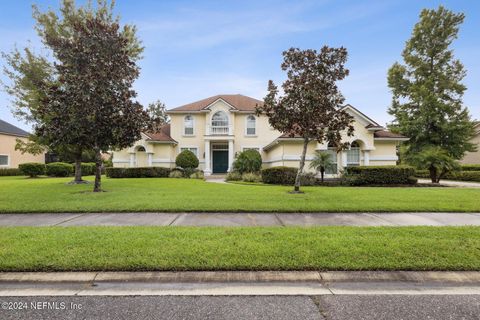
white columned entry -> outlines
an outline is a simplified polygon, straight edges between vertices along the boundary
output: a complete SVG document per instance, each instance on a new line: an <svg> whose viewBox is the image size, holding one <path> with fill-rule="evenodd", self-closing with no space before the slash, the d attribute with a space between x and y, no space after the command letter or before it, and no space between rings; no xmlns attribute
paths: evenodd
<svg viewBox="0 0 480 320"><path fill-rule="evenodd" d="M205 156L204 155L205 161L204 173L206 176L211 175L212 171L211 170L210 151L210 141L208 140L205 141L205 146L204 150Z"/></svg>
<svg viewBox="0 0 480 320"><path fill-rule="evenodd" d="M231 172L233 168L234 154L234 144L233 140L229 140L228 147L228 172Z"/></svg>
<svg viewBox="0 0 480 320"><path fill-rule="evenodd" d="M364 150L364 166L369 166L370 156L369 157L370 150Z"/></svg>
<svg viewBox="0 0 480 320"><path fill-rule="evenodd" d="M131 153L130 154L130 164L129 162L130 167L134 167L135 165L135 153L133 152Z"/></svg>
<svg viewBox="0 0 480 320"><path fill-rule="evenodd" d="M148 154L147 152L148 160L148 165L150 168L153 164L153 153L149 152Z"/></svg>

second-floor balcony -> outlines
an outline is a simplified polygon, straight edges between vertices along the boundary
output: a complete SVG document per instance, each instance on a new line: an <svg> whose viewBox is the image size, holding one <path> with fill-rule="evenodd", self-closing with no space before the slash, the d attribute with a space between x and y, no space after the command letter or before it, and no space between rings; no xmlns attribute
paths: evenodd
<svg viewBox="0 0 480 320"><path fill-rule="evenodd" d="M215 126L207 125L206 135L233 135L233 129L231 125L225 126Z"/></svg>

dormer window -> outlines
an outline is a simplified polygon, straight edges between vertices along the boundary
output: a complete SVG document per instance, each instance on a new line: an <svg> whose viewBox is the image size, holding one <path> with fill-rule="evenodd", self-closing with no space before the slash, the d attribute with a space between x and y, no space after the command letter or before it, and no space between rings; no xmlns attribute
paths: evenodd
<svg viewBox="0 0 480 320"><path fill-rule="evenodd" d="M189 115L186 115L184 119L184 135L193 135L194 133L194 121L193 116Z"/></svg>
<svg viewBox="0 0 480 320"><path fill-rule="evenodd" d="M255 116L251 115L248 115L246 119L246 135L252 136L256 135L256 120Z"/></svg>
<svg viewBox="0 0 480 320"><path fill-rule="evenodd" d="M217 111L212 117L211 124L212 134L228 134L229 132L229 128L228 117L226 113L222 111Z"/></svg>

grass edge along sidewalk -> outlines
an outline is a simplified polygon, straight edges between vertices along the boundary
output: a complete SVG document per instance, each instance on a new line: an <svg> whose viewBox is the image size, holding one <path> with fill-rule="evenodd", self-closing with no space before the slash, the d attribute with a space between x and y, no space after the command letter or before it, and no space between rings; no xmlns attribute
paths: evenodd
<svg viewBox="0 0 480 320"><path fill-rule="evenodd" d="M258 270L433 270L480 271L480 227L312 227L308 228L286 227L206 227L202 228L186 227L0 227L0 271L155 271Z"/></svg>
<svg viewBox="0 0 480 320"><path fill-rule="evenodd" d="M303 187L305 194L289 194L290 186L255 186L228 184L217 184L191 179L164 179L160 178L142 179L105 179L103 183L106 192L92 193L90 185L70 185L66 184L72 178L49 178L29 179L22 177L0 177L0 213L57 212L480 212L480 189L456 188L447 188L401 187L397 188L377 187Z"/></svg>

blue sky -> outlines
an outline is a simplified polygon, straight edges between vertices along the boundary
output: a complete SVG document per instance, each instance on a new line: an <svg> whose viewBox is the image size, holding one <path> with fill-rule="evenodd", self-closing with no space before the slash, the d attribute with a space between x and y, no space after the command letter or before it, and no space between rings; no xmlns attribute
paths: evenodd
<svg viewBox="0 0 480 320"><path fill-rule="evenodd" d="M464 100L474 118L480 119L480 2L467 0L447 1L420 1L416 0L388 1L321 1L191 1L117 0L116 11L122 18L122 22L137 25L140 37L145 47L144 57L140 64L142 70L141 75L135 85L139 101L144 104L159 99L163 101L171 108L216 94L227 93L239 93L262 99L266 92L267 83L270 78L279 84L285 78L280 66L282 59L281 52L289 47L310 48L319 48L324 45L335 46L344 46L348 49L350 76L341 83L341 88L348 102L383 124L392 119L387 113L391 97L386 81L387 70L395 61L400 60L400 55L422 8L436 8L440 3L452 10L464 12L467 18L461 28L459 38L454 44L455 55L464 63L468 72L465 82L469 89L465 95ZM9 51L16 45L21 48L30 40L33 47L40 48L40 43L33 29L34 22L31 16L31 1L25 0L3 1L0 7L0 51ZM12 117L9 107L9 98L4 92L0 92L0 118L26 129L30 127ZM58 8L59 0L35 1L43 10L49 7ZM0 61L2 69L5 61Z"/></svg>

